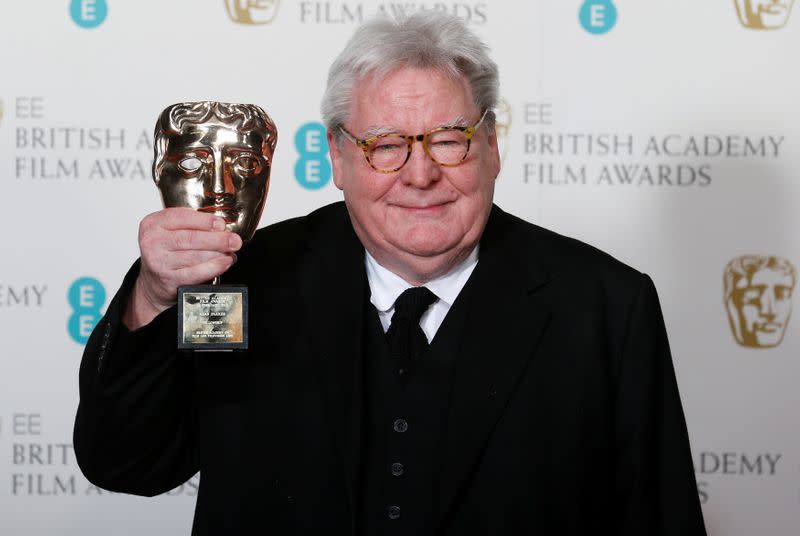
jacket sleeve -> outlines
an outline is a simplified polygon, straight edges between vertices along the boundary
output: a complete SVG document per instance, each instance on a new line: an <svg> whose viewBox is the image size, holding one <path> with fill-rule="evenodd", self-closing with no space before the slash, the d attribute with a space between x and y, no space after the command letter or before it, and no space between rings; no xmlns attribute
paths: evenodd
<svg viewBox="0 0 800 536"><path fill-rule="evenodd" d="M635 536L648 535L690 536L706 534L694 475L688 435L669 348L663 317L654 285L648 276L643 275L635 301L630 310L621 358L616 371L617 389L614 403L616 450L616 494L620 507L616 534Z"/></svg>
<svg viewBox="0 0 800 536"><path fill-rule="evenodd" d="M133 332L129 331L120 320L140 267L138 260L128 273L105 315L95 328L85 348L79 372L80 398L74 429L74 449L79 466L89 481L107 490L150 496L166 492L189 479L198 469L194 438L193 369L191 357L176 352L176 311L174 307L163 312L149 324Z"/></svg>

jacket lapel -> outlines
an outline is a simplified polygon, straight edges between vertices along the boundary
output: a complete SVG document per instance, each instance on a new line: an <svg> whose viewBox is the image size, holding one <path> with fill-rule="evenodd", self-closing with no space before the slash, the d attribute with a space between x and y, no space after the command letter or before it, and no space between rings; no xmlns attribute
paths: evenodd
<svg viewBox="0 0 800 536"><path fill-rule="evenodd" d="M495 207L481 241L479 262L468 284L472 287L462 345L455 366L440 485L439 508L441 522L445 521L461 490L465 485L509 399L526 369L550 318L549 308L536 300L536 291L550 281L547 272L532 264L528 252L517 250L523 244L514 240L509 231L510 217Z"/></svg>
<svg viewBox="0 0 800 536"><path fill-rule="evenodd" d="M305 265L305 272L300 275L302 281L307 283L304 300L309 320L312 352L325 394L330 422L343 463L351 510L351 528L355 526L358 476L362 428L363 402L362 351L364 313L367 285L364 263L364 250L353 230L343 206L335 221L325 222L326 226L309 245L311 258Z"/></svg>

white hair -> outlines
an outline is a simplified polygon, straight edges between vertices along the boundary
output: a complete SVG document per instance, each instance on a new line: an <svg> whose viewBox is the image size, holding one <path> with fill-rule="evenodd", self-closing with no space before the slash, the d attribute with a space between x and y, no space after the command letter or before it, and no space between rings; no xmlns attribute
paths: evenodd
<svg viewBox="0 0 800 536"><path fill-rule="evenodd" d="M321 101L321 116L328 130L332 132L337 142L340 138L339 127L348 121L354 83L368 74L380 79L398 68L407 67L434 69L454 77L462 77L468 82L476 106L481 112L488 111L485 122L491 130L494 126L494 110L499 98L498 66L489 56L487 46L457 17L437 10L422 10L410 16L398 18L379 17L366 22L357 29L329 70L326 90Z"/></svg>

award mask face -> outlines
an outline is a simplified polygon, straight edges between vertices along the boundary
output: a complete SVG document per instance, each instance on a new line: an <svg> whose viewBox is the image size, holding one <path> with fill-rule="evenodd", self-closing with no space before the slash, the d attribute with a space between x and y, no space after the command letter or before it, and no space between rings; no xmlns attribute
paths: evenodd
<svg viewBox="0 0 800 536"><path fill-rule="evenodd" d="M768 348L778 346L782 341L791 315L792 307L791 299L796 282L797 272L793 265L787 260L779 257L746 255L732 260L725 269L724 284L726 307L734 336L740 345L753 348Z"/></svg>
<svg viewBox="0 0 800 536"><path fill-rule="evenodd" d="M274 19L277 14L279 4L279 0L225 0L225 6L229 16L233 21L242 24L253 24L257 25L270 23Z"/></svg>
<svg viewBox="0 0 800 536"><path fill-rule="evenodd" d="M741 23L746 27L759 30L778 29L784 27L788 20L794 0L735 0L736 9Z"/></svg>
<svg viewBox="0 0 800 536"><path fill-rule="evenodd" d="M259 222L267 193L273 154L277 138L276 127L264 110L254 105L204 101L174 104L168 107L161 113L155 128L153 178L160 191L165 207L187 207L224 217L228 230L238 233L245 242L251 238Z"/></svg>

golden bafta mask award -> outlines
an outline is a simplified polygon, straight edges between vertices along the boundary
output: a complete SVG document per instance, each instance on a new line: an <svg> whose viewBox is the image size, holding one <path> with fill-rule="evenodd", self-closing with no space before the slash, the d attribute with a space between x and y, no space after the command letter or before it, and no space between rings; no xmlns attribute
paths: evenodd
<svg viewBox="0 0 800 536"><path fill-rule="evenodd" d="M244 244L253 236L263 211L277 136L275 124L262 108L255 105L204 101L173 104L160 114L155 128L153 178L160 191L164 207L187 207L224 218L227 229L240 235ZM179 349L199 351L226 351L248 349L248 288L238 284L222 284L216 277L211 284L179 287L178 292L178 324L177 345Z"/></svg>

